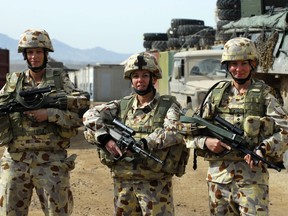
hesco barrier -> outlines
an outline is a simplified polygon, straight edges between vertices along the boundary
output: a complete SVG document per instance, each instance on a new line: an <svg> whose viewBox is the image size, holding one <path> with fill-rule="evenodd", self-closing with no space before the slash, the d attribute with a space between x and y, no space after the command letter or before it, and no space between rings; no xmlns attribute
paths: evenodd
<svg viewBox="0 0 288 216"><path fill-rule="evenodd" d="M1 89L4 85L6 81L6 74L9 73L9 50L7 49L1 49L0 47L0 87Z"/></svg>

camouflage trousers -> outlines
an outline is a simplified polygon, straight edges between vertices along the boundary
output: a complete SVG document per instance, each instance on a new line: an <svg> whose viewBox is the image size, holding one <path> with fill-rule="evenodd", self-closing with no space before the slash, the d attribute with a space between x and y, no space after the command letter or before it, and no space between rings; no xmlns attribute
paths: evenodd
<svg viewBox="0 0 288 216"><path fill-rule="evenodd" d="M268 206L269 199L268 190L269 190L267 185L248 184L242 185L236 184L235 181L228 184L223 184L208 182L209 203L210 211L211 215L220 216L239 216L237 215L246 216L265 216L269 215Z"/></svg>
<svg viewBox="0 0 288 216"><path fill-rule="evenodd" d="M173 216L174 214L173 192L172 183L172 179L170 176L168 179L162 180L123 180L119 180L116 178L114 178L114 199L115 215L118 216L157 216Z"/></svg>
<svg viewBox="0 0 288 216"><path fill-rule="evenodd" d="M69 176L69 171L71 168L67 163L59 161L39 164L33 163L29 164L6 158L1 158L0 179L0 216L27 216L30 203L34 187L39 199L42 209L46 216L68 216L72 214L73 204L73 197L70 189Z"/></svg>

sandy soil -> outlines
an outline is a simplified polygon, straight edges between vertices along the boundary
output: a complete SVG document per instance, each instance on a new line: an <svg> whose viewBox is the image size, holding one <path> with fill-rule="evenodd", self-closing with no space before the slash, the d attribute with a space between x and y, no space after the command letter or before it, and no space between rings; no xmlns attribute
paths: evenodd
<svg viewBox="0 0 288 216"><path fill-rule="evenodd" d="M83 137L83 128L77 137L73 138L71 147L69 151L70 154L74 153L78 155L75 169L71 173L71 184L74 196L74 202L75 202L73 214L75 216L109 216L113 215L113 187L109 169L100 163L98 157L95 147L87 143ZM207 187L205 179L207 167L207 163L201 159L198 160L198 168L196 172L192 168L192 158L191 156L187 169L187 173L181 178L174 177L174 196L176 212L176 216L204 216L209 214L207 205L208 205ZM288 198L288 193L287 184L288 174L286 170L283 170L279 173L273 170L270 170L270 216L280 216L287 215L288 210L288 206L287 202ZM36 196L34 194L30 209L29 216L43 216Z"/></svg>

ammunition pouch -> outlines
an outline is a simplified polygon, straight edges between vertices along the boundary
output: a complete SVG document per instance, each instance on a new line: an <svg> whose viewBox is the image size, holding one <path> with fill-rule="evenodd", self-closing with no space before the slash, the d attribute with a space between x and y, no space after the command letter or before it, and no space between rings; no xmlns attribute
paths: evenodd
<svg viewBox="0 0 288 216"><path fill-rule="evenodd" d="M264 117L260 118L261 127L261 131L260 135L264 134L263 135L265 139L266 138L273 135L274 131L275 125L274 121L268 117Z"/></svg>
<svg viewBox="0 0 288 216"><path fill-rule="evenodd" d="M258 137L260 133L260 117L258 116L247 116L244 120L243 124L243 128L246 135L246 136L254 138L254 137Z"/></svg>
<svg viewBox="0 0 288 216"><path fill-rule="evenodd" d="M144 166L155 172L162 172L166 173L180 177L184 175L186 167L190 154L190 149L186 148L187 147L183 144L178 144L180 145L174 145L170 147L153 151L153 154L158 158L164 162L163 164L158 163L155 161L149 158L145 158L143 161Z"/></svg>
<svg viewBox="0 0 288 216"><path fill-rule="evenodd" d="M154 160L148 157L143 157L139 161L139 163L142 163L144 167L145 167L155 172L162 172L179 177L183 176L185 174L186 166L188 162L190 154L190 149L186 148L187 147L183 144L179 144L181 145L176 145L163 149L155 151L153 151L153 155L164 162L165 163L161 164ZM100 161L102 164L107 166L110 168L115 164L115 160L113 158L110 153L108 153L106 149L97 145L97 150Z"/></svg>

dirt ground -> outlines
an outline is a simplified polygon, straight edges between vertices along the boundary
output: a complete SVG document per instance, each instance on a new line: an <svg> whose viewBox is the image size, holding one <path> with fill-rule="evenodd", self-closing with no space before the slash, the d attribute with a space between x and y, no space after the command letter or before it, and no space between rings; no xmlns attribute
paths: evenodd
<svg viewBox="0 0 288 216"><path fill-rule="evenodd" d="M69 151L70 155L74 153L78 155L76 162L76 167L71 173L71 184L74 196L74 205L73 216L109 216L113 215L113 186L110 174L109 169L100 163L96 151L95 147L86 142L83 137L83 127L79 132L78 136L72 139L72 145ZM208 208L208 204L207 187L205 179L207 167L207 163L201 159L198 160L198 168L196 172L192 168L192 157L191 157L188 165L186 174L182 178L174 177L174 198L176 213L177 216L202 216L209 215ZM288 174L286 170L282 170L280 173L270 169L270 216L280 216L287 215L288 209L287 201L288 199L288 191L287 187ZM34 194L30 209L29 216L43 216L36 196Z"/></svg>

